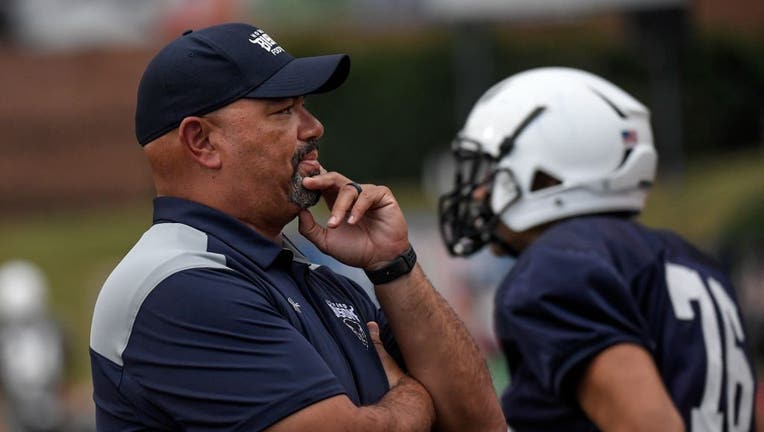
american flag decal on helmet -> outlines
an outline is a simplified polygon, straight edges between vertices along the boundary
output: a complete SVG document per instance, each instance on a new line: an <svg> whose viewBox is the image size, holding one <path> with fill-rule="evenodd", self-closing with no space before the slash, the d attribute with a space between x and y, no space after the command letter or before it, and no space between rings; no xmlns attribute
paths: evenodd
<svg viewBox="0 0 764 432"><path fill-rule="evenodd" d="M630 148L636 145L638 141L638 139L637 134L635 130L623 130L622 133L622 137L624 145L628 148Z"/></svg>

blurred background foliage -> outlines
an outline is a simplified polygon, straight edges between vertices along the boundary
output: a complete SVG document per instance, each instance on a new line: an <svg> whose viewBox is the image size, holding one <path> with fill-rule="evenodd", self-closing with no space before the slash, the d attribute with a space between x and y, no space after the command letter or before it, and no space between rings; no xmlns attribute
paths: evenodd
<svg viewBox="0 0 764 432"><path fill-rule="evenodd" d="M321 42L322 48L316 49L316 40L290 39L290 50L306 54L318 51L352 51L352 75L343 87L329 96L313 96L309 104L319 115L327 130L322 156L328 165L341 169L351 177L379 181L401 178L419 180L422 160L429 154L446 148L459 129L469 106L459 106L458 77L453 66L455 45L461 33L459 29L396 37L395 41L372 39L339 44L334 39ZM693 40L682 55L681 76L683 86L681 112L684 129L684 158L697 159L744 150L761 150L764 80L764 32L754 40L728 34L702 34ZM554 27L544 32L514 30L498 26L494 29L482 29L481 41L489 45L494 67L482 76L483 85L474 86L473 94L464 98L473 102L491 84L521 70L548 65L577 67L608 77L648 105L651 99L645 64L633 49L604 29ZM382 160L396 163L374 163Z"/></svg>
<svg viewBox="0 0 764 432"><path fill-rule="evenodd" d="M71 0L17 0L0 4L0 127L5 131L0 143L0 262L21 257L40 265L50 281L50 307L65 329L68 343L67 378L87 410L90 405L88 345L90 319L96 295L109 272L151 223L152 184L147 165L132 133L135 88L146 63L161 45L184 30L224 21L247 21L263 27L293 55L304 56L335 52L351 54L351 75L344 86L330 94L310 97L307 104L327 128L321 147L321 164L361 182L391 184L421 241L419 255L432 257L427 270L437 281L459 271L486 272L484 268L452 262L438 242L435 209L436 191L443 189L439 163L476 99L491 85L507 76L532 67L556 65L586 69L617 83L652 109L660 161L658 181L641 219L649 225L674 229L718 257L737 276L757 352L762 348L758 316L764 316L764 135L764 6L760 0L630 1L593 2L612 6L590 11L446 18L426 13L439 0L301 0L134 0L130 2ZM469 325L490 316L490 310L460 297L459 287L445 294ZM490 338L490 325L477 323L473 329L480 338ZM497 348L489 342L483 347L494 362ZM519 0L505 4L542 5L546 2ZM644 10L632 5L641 3L667 6ZM491 285L506 269L505 265L488 279ZM503 385L501 368L493 376ZM628 3L633 6L619 10L617 3Z"/></svg>

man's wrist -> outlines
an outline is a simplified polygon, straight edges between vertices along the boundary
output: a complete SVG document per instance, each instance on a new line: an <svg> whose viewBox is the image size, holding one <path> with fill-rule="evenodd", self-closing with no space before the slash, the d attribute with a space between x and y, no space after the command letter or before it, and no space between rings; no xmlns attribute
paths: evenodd
<svg viewBox="0 0 764 432"><path fill-rule="evenodd" d="M381 268L373 270L364 270L364 271L371 282L376 285L388 283L393 281L411 272L417 261L417 257L413 247L409 245L408 249L389 263Z"/></svg>

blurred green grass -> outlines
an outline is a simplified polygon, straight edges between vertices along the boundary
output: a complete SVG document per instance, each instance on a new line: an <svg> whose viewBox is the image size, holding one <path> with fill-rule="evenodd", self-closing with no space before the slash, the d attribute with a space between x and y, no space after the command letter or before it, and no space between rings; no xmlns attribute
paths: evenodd
<svg viewBox="0 0 764 432"><path fill-rule="evenodd" d="M19 258L31 260L40 266L46 273L50 283L50 305L55 315L62 322L69 337L70 351L69 380L76 383L86 383L89 379L88 339L92 309L100 286L114 266L131 247L151 222L150 198L146 198L145 203L131 204L118 208L70 211L0 219L0 261ZM707 250L711 249L738 212L750 202L764 200L764 152L752 151L688 163L684 176L680 179L668 177L659 178L648 202L648 209L640 218L648 225L670 228L686 236ZM405 210L425 208L433 212L432 201L423 196L417 183L398 183L391 186ZM317 218L322 221L326 211L318 210Z"/></svg>
<svg viewBox="0 0 764 432"><path fill-rule="evenodd" d="M30 260L40 266L46 274L50 287L48 302L54 315L63 325L67 338L69 360L68 377L75 382L90 380L89 369L88 347L92 309L100 286L114 266L136 241L138 237L151 223L151 212L148 204L144 207L131 206L126 208L55 213L44 215L29 215L23 219L3 220L0 224L0 263L12 259Z"/></svg>

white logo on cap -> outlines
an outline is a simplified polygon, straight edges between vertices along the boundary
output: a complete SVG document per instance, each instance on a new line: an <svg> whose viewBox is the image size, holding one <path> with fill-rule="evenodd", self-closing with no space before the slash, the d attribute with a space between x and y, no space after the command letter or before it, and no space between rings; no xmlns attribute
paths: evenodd
<svg viewBox="0 0 764 432"><path fill-rule="evenodd" d="M262 30L258 29L250 35L249 42L258 45L270 53L274 56L283 52L285 50L279 46L278 43Z"/></svg>

